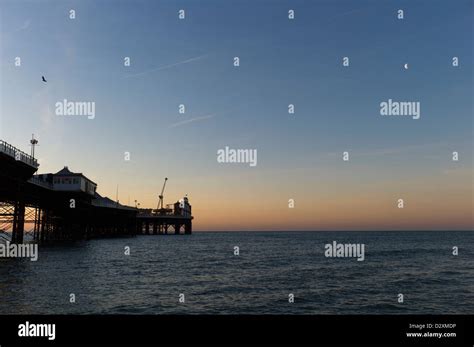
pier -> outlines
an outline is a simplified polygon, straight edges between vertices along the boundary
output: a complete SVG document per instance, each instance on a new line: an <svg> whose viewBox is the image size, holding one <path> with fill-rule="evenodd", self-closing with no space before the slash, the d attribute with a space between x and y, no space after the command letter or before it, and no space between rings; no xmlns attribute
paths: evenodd
<svg viewBox="0 0 474 347"><path fill-rule="evenodd" d="M39 163L34 157L34 145L38 142L32 138L32 155L27 154L12 145L0 140L0 239L6 239L11 231L11 243L23 243L26 234L30 234L32 240L43 243L67 240L79 240L106 237L115 237L134 236L138 234L148 235L173 234L192 234L192 224L191 205L186 197L174 204L163 207L163 191L160 197L161 207L155 210L145 209L123 205L97 193L97 184L83 174L70 171L67 166L55 173L37 174Z"/></svg>
<svg viewBox="0 0 474 347"><path fill-rule="evenodd" d="M190 206L187 197L175 203L172 208L168 208L154 211L146 210L141 210L137 217L137 227L138 233L150 235L165 234L173 233L174 234L181 234L182 229L185 234L192 234L192 223L191 206Z"/></svg>

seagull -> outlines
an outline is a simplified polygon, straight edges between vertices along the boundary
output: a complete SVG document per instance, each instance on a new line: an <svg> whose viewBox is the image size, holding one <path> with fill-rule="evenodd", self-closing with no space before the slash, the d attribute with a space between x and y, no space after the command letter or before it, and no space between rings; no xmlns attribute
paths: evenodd
<svg viewBox="0 0 474 347"><path fill-rule="evenodd" d="M47 82L44 76L42 76L42 80L43 82Z"/></svg>

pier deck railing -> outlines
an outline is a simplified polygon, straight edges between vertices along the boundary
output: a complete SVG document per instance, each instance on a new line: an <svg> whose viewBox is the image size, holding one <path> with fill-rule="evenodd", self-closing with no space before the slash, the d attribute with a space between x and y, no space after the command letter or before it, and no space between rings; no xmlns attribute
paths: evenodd
<svg viewBox="0 0 474 347"><path fill-rule="evenodd" d="M2 140L0 140L0 152L1 152L8 155L29 165L35 168L36 168L40 167L36 159L6 142Z"/></svg>
<svg viewBox="0 0 474 347"><path fill-rule="evenodd" d="M53 190L54 188L53 184L44 180L40 179L39 177L35 175L28 180L29 182L47 189Z"/></svg>
<svg viewBox="0 0 474 347"><path fill-rule="evenodd" d="M107 201L104 199L93 199L92 201L92 205L98 207L114 208L124 210L137 211L137 209L133 207L119 204L117 202Z"/></svg>

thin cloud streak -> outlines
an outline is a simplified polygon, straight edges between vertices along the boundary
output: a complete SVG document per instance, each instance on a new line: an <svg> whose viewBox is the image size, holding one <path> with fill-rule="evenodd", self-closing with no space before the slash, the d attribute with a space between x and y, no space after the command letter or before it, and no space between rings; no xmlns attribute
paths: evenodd
<svg viewBox="0 0 474 347"><path fill-rule="evenodd" d="M199 60L204 58L207 57L207 54L205 55L198 56L191 58L178 62L162 66L152 69L134 74L132 74L125 76L125 78L129 78L136 77L148 74L154 72L163 70L171 68L177 66L185 64Z"/></svg>
<svg viewBox="0 0 474 347"><path fill-rule="evenodd" d="M217 114L214 113L210 114L193 118L183 121L175 123L170 125L169 128L172 128L186 124L198 121L207 120L205 119L210 119L216 116L216 115Z"/></svg>
<svg viewBox="0 0 474 347"><path fill-rule="evenodd" d="M228 114L234 111L236 109L229 109L229 110L217 112L212 113L192 118L179 122L170 125L169 128L172 128L186 124L198 121L200 121L213 118L217 116L218 114L223 115Z"/></svg>

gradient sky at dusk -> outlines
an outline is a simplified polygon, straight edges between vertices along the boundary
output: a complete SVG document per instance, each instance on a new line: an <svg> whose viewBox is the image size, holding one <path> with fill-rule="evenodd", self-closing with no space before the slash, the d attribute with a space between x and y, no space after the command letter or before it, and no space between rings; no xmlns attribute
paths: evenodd
<svg viewBox="0 0 474 347"><path fill-rule="evenodd" d="M473 229L473 70L473 1L37 1L0 1L1 110L0 138L28 152L28 142L33 132L39 140L40 173L57 171L67 164L72 171L81 172L99 184L98 192L114 198L118 183L121 203L137 200L144 206L155 207L164 176L169 178L164 202L171 203L187 193L193 206L196 230L388 230ZM421 119L380 116L379 103L388 99L421 102ZM258 166L217 163L216 151L224 147L258 149ZM55 116L55 102L63 100L96 102L96 118ZM406 206L402 211L396 207L396 199L404 198ZM287 20L288 9L296 10L296 20ZM186 20L178 20L178 9L186 9ZM350 162L342 162L342 151L350 151ZM405 20L396 19L398 8L405 10ZM296 115L288 115L287 106L295 103ZM131 56L131 67L123 67L123 57ZM186 115L178 114L178 104L186 104ZM459 151L460 162L451 161L452 151ZM240 57L241 67L233 68L233 56ZM350 57L350 67L341 66L344 55ZM459 57L460 67L451 66L452 56ZM76 9L76 20L69 20L69 9ZM21 56L22 67L14 67L14 59ZM124 161L124 151L131 152L131 162ZM289 198L295 199L295 209L288 209ZM49 83L40 80L43 74Z"/></svg>

